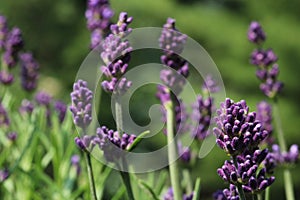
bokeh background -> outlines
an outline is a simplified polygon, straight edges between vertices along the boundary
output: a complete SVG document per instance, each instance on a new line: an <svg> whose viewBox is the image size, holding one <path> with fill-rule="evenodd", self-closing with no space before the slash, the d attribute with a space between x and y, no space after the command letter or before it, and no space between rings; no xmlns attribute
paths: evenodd
<svg viewBox="0 0 300 200"><path fill-rule="evenodd" d="M300 89L299 85L300 47L300 11L300 1L294 0L235 1L215 0L130 0L123 1L116 0L111 0L111 5L115 12L114 22L119 12L125 11L135 18L132 27L160 27L164 24L167 17L172 17L176 19L178 29L199 42L208 52L218 67L224 81L227 95L235 100L245 99L254 111L257 102L265 98L258 88L259 82L255 76L255 68L249 64L249 55L255 46L248 42L246 35L249 23L253 20L259 21L267 34L267 39L265 47L271 47L278 56L281 73L280 78L286 85L280 97L280 103L282 122L288 145L295 143L300 144L299 129L299 114L300 110L299 101ZM33 51L41 66L41 75L39 89L49 91L52 95L69 103L69 94L79 66L89 52L89 33L86 27L86 21L84 15L86 4L86 0L13 0L0 0L0 13L7 16L10 25L15 25L21 28L25 41L25 49ZM225 186L215 171L222 164L226 157L222 151L215 147L211 153L199 162L199 166L193 170L193 177L200 175L202 180L202 197L209 199L214 191ZM144 99L144 95L154 95L154 89L151 90L141 91L134 96L133 103L130 108L138 123L145 124L149 120L147 110L144 105L151 105L156 97ZM273 199L285 199L282 184L282 172L277 169L276 176L277 180L271 190ZM300 166L292 170L293 178L298 199L300 199ZM100 119L114 127L110 109L102 109ZM109 103L109 96L103 94L101 106ZM139 56L146 63L147 54ZM152 145L159 145L159 141L152 140ZM193 81L196 88L198 83ZM146 147L151 149L151 144Z"/></svg>

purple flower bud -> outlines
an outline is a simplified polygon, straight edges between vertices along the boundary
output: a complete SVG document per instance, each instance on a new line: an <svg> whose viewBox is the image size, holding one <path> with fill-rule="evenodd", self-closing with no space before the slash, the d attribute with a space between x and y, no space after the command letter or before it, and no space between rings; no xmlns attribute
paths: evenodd
<svg viewBox="0 0 300 200"><path fill-rule="evenodd" d="M54 107L58 114L60 123L62 123L64 119L66 114L67 108L66 104L61 101L56 101L54 105Z"/></svg>
<svg viewBox="0 0 300 200"><path fill-rule="evenodd" d="M2 104L1 99L0 101L0 127L7 126L11 125L10 124L10 120L9 118L6 110Z"/></svg>
<svg viewBox="0 0 300 200"><path fill-rule="evenodd" d="M22 114L29 113L27 114L31 114L33 112L34 108L34 104L30 101L26 99L23 99L19 108L19 112Z"/></svg>
<svg viewBox="0 0 300 200"><path fill-rule="evenodd" d="M80 162L80 156L78 155L73 155L71 158L71 165L76 168L76 172L78 176L79 175L81 171Z"/></svg>
<svg viewBox="0 0 300 200"><path fill-rule="evenodd" d="M9 85L13 83L14 79L14 78L13 74L11 74L8 72L3 70L1 71L0 72L0 82L5 85Z"/></svg>
<svg viewBox="0 0 300 200"><path fill-rule="evenodd" d="M9 171L6 169L2 170L0 170L0 183L5 181L9 176Z"/></svg>
<svg viewBox="0 0 300 200"><path fill-rule="evenodd" d="M38 74L39 66L38 64L33 57L34 56L30 53L23 53L18 57L20 57L21 65L21 77L22 87L27 91L31 91L35 89L37 85Z"/></svg>
<svg viewBox="0 0 300 200"><path fill-rule="evenodd" d="M18 136L16 132L11 132L9 133L8 133L7 137L10 141L14 142L17 138L17 136Z"/></svg>
<svg viewBox="0 0 300 200"><path fill-rule="evenodd" d="M50 104L52 100L52 98L48 93L44 92L38 92L35 97L36 102L40 105L42 105L48 107Z"/></svg>
<svg viewBox="0 0 300 200"><path fill-rule="evenodd" d="M259 43L264 42L266 37L264 32L261 26L258 22L254 21L250 24L248 31L248 37L249 41L254 42L252 43L261 44Z"/></svg>

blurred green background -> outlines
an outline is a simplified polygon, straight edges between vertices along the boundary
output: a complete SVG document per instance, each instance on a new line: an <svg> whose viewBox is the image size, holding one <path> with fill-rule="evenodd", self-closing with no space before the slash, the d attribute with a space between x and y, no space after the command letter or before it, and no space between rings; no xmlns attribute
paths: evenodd
<svg viewBox="0 0 300 200"><path fill-rule="evenodd" d="M255 76L255 68L249 64L249 55L255 46L248 42L246 33L250 22L255 19L261 23L267 35L266 47L272 47L278 56L281 73L280 78L286 85L280 97L280 106L283 126L288 145L295 143L300 144L298 123L300 110L299 101L300 89L299 85L300 47L300 11L300 1L292 0L237 1L215 0L130 0L123 1L116 0L111 0L111 5L115 12L114 22L119 11L125 11L135 18L132 27L160 27L164 24L167 17L172 17L176 19L178 29L199 42L207 51L215 62L221 73L225 84L227 96L236 100L245 99L254 111L257 102L265 98L258 88L259 82ZM39 89L50 91L56 97L69 102L69 94L79 66L89 52L89 33L86 27L86 21L84 15L86 4L86 0L13 0L0 0L0 13L7 17L10 25L19 26L23 32L25 43L25 49L34 52L41 66L41 77ZM209 199L216 189L226 187L215 171L223 162L225 158L221 150L215 147L209 156L200 161L199 167L193 171L193 175L200 174L202 181L202 195ZM144 104L150 105L156 98L144 99L145 91L140 94L136 94L136 98L145 100L137 102L130 108L140 123L148 122L148 114ZM282 184L282 172L277 170L277 179L271 190L272 197L278 199L285 199ZM300 188L299 166L292 170L295 188ZM110 110L103 109L100 118L113 125ZM103 104L108 104L109 95L103 95ZM296 190L298 199L300 199L300 190Z"/></svg>

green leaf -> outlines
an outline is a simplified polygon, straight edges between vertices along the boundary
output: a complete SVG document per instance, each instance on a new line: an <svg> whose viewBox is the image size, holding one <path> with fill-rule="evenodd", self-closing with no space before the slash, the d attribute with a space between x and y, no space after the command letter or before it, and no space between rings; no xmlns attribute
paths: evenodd
<svg viewBox="0 0 300 200"><path fill-rule="evenodd" d="M155 193L149 185L145 182L141 180L139 180L139 185L140 185L147 190L150 194L152 198L152 199L156 200L160 200L159 199Z"/></svg>

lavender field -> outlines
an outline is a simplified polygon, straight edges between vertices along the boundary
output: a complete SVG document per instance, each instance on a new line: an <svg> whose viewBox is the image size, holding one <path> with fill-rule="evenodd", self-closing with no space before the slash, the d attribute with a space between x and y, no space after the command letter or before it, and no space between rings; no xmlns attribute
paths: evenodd
<svg viewBox="0 0 300 200"><path fill-rule="evenodd" d="M273 1L181 0L129 1L105 0L57 1L43 0L14 1L2 0L0 7L0 199L7 200L73 199L136 200L197 200L202 199L229 200L241 200L300 199L299 132L299 100L298 73L300 45L299 2L292 0L288 4L283 0Z"/></svg>

